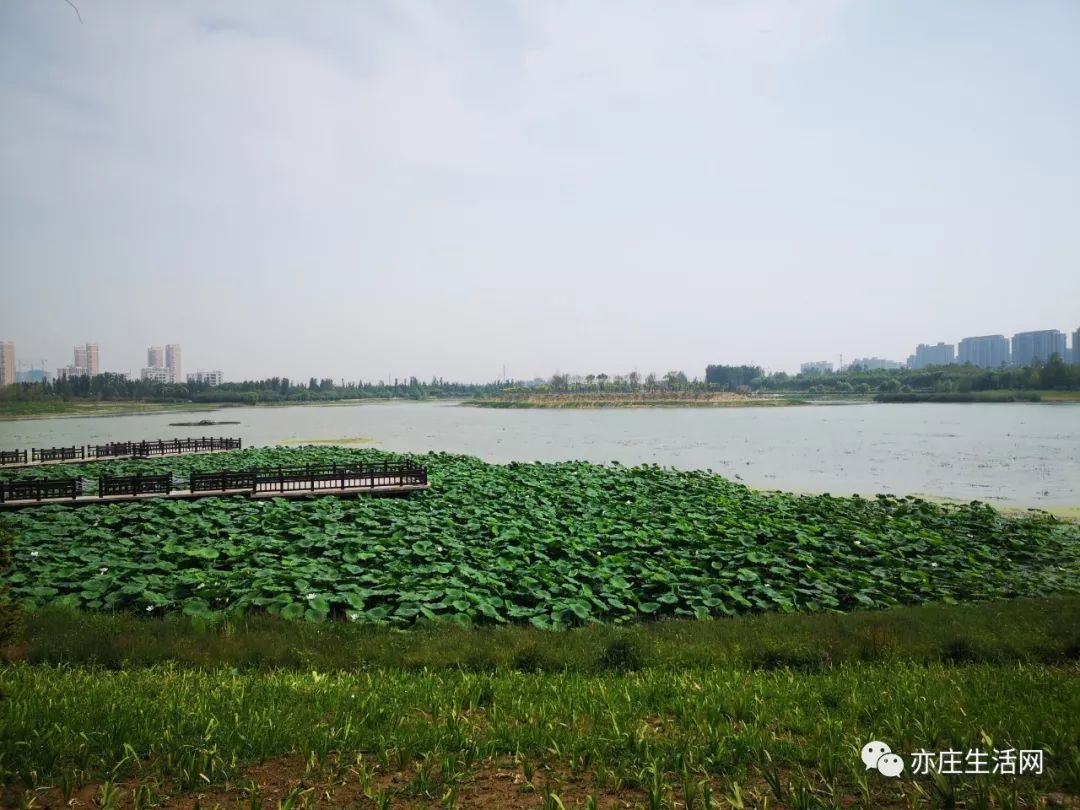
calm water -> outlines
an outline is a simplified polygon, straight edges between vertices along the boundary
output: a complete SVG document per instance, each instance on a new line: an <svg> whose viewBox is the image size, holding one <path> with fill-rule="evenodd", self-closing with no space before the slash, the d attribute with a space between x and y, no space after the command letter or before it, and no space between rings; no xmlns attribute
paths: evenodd
<svg viewBox="0 0 1080 810"><path fill-rule="evenodd" d="M1018 404L977 405L933 404L878 405L870 404L776 408L593 410L488 410L443 403L374 403L331 407L237 408L212 412L34 420L0 422L0 447L15 448L208 435L241 437L249 447L312 439L368 437L376 448L403 451L437 450L471 454L493 462L581 459L597 462L651 463L688 469L708 469L762 488L817 492L923 494L1022 506L1080 506L1080 405ZM203 418L239 420L240 425L190 428L168 427L170 421L196 421Z"/></svg>

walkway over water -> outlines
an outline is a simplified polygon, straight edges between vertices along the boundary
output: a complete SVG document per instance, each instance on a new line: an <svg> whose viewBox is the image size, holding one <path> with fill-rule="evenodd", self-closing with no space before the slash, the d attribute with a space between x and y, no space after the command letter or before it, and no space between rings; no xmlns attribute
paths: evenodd
<svg viewBox="0 0 1080 810"><path fill-rule="evenodd" d="M0 451L0 468L6 469L55 464L80 464L94 461L160 457L170 455L182 455L198 453L223 452L242 449L242 441L238 438L203 438L179 439L132 442L111 442L107 444L44 448L32 448L29 452L25 450Z"/></svg>
<svg viewBox="0 0 1080 810"><path fill-rule="evenodd" d="M274 468L193 473L185 481L168 473L130 476L102 476L96 480L96 494L88 493L83 478L28 479L0 483L0 509L15 509L47 505L81 505L138 501L161 498L183 500L210 497L246 497L251 499L359 495L390 495L405 494L430 488L426 468L409 460L383 463Z"/></svg>

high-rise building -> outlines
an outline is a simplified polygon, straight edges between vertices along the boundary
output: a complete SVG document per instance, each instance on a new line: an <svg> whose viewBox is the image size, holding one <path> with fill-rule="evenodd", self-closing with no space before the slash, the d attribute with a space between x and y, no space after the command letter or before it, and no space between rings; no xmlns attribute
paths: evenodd
<svg viewBox="0 0 1080 810"><path fill-rule="evenodd" d="M153 346L148 348L147 353L147 367L152 368L164 368L164 355L163 348L159 346Z"/></svg>
<svg viewBox="0 0 1080 810"><path fill-rule="evenodd" d="M1054 329L1017 333L1012 337L1012 364L1018 366L1024 366L1048 360L1052 355L1057 354L1063 361L1066 357L1066 335L1058 330Z"/></svg>
<svg viewBox="0 0 1080 810"><path fill-rule="evenodd" d="M94 376L100 373L100 360L99 347L97 343L88 343L74 346L74 364L63 370L63 376Z"/></svg>
<svg viewBox="0 0 1080 810"><path fill-rule="evenodd" d="M100 374L100 362L99 347L97 343L87 343L85 346L86 366L87 372L89 376L95 376Z"/></svg>
<svg viewBox="0 0 1080 810"><path fill-rule="evenodd" d="M958 362L962 364L970 363L975 366L985 368L997 368L1008 364L1010 356L1009 341L1002 335L990 335L986 336L968 337L960 341L958 349Z"/></svg>
<svg viewBox="0 0 1080 810"><path fill-rule="evenodd" d="M951 344L940 342L935 345L919 344L916 348L915 354L909 357L907 363L908 368L915 369L920 369L930 366L947 365L953 363L955 358L955 347Z"/></svg>
<svg viewBox="0 0 1080 810"><path fill-rule="evenodd" d="M831 362L825 361L817 361L813 362L803 363L800 366L800 373L805 374L824 374L833 372L833 366Z"/></svg>
<svg viewBox="0 0 1080 810"><path fill-rule="evenodd" d="M1080 327L1072 335L1072 363L1080 365Z"/></svg>
<svg viewBox="0 0 1080 810"><path fill-rule="evenodd" d="M181 375L181 348L179 344L170 344L165 347L165 366L171 373L172 377L175 382L180 382L183 378Z"/></svg>
<svg viewBox="0 0 1080 810"><path fill-rule="evenodd" d="M16 383L15 343L5 341L0 343L0 387Z"/></svg>

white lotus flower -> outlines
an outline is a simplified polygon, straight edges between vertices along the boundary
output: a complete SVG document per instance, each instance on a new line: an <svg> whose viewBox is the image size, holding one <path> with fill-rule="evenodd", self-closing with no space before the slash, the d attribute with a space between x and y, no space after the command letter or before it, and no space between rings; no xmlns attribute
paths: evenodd
<svg viewBox="0 0 1080 810"><path fill-rule="evenodd" d="M311 601L312 600L317 597L315 593L308 593L306 596L307 600Z"/></svg>
<svg viewBox="0 0 1080 810"><path fill-rule="evenodd" d="M30 557L35 557L39 556L39 552L35 550L30 552Z"/></svg>

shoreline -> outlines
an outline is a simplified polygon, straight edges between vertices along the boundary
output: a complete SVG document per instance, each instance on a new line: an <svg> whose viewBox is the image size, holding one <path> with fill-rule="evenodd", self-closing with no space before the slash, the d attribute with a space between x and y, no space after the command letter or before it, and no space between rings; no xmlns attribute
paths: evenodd
<svg viewBox="0 0 1080 810"><path fill-rule="evenodd" d="M238 403L175 402L171 403L116 401L54 403L0 403L0 422L8 422L57 418L84 418L162 414L203 413L239 408L337 407L398 403L437 403L445 405L498 410L526 410L533 409L560 410L718 408L765 408L811 406L945 404L956 405L1007 404L1043 405L1080 405L1080 391L1038 391L1038 399L977 399L973 401L923 398L886 402L876 400L874 395L839 396L833 395L808 395L797 391L768 397L721 395L716 394L693 397L668 396L652 398L619 394L600 396L582 394L530 396L519 399L458 397L415 399L404 397L377 397L323 401L298 401ZM37 412L20 412L19 405L56 406Z"/></svg>

